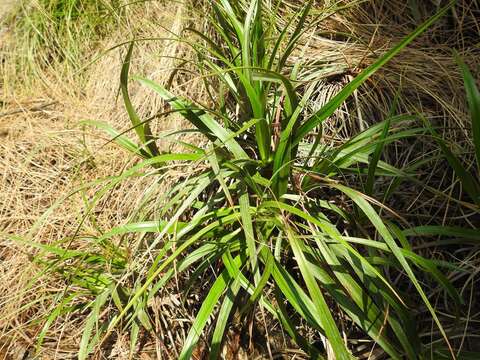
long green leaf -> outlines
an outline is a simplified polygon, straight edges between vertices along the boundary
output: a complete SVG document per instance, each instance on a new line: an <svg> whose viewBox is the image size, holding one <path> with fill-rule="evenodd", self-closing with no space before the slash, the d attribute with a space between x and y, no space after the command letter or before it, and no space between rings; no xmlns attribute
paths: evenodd
<svg viewBox="0 0 480 360"><path fill-rule="evenodd" d="M141 141L147 148L151 156L159 155L159 151L157 147L153 137L148 123L142 123L131 102L128 90L128 84L130 64L134 46L134 41L131 41L128 49L127 54L124 60L121 72L120 83L125 106L130 119Z"/></svg>
<svg viewBox="0 0 480 360"><path fill-rule="evenodd" d="M217 321L215 329L212 338L209 359L213 360L217 360L219 357L221 349L222 340L225 334L225 330L231 311L233 307L235 298L240 290L241 285L239 277L236 277L228 288L226 294L219 312L217 317Z"/></svg>
<svg viewBox="0 0 480 360"><path fill-rule="evenodd" d="M216 280L208 292L207 297L203 300L202 305L196 316L196 318L192 326L184 343L183 348L179 356L179 360L188 360L190 359L194 348L208 320L212 315L215 307L218 301L224 292L230 279L230 277L227 270L225 269Z"/></svg>
<svg viewBox="0 0 480 360"><path fill-rule="evenodd" d="M337 360L350 360L351 356L348 351L345 345L322 293L315 279L312 274L310 267L307 262L303 253L299 240L295 234L291 229L288 228L286 233L295 256L295 259L299 267L306 285L308 289L317 311L321 314L322 326L331 345Z"/></svg>
<svg viewBox="0 0 480 360"><path fill-rule="evenodd" d="M110 290L108 289L98 296L93 303L91 311L87 319L84 327L80 344L78 356L79 360L85 360L94 347L98 343L99 337L99 328L98 324L100 319L100 313L101 309L108 299L110 295Z"/></svg>

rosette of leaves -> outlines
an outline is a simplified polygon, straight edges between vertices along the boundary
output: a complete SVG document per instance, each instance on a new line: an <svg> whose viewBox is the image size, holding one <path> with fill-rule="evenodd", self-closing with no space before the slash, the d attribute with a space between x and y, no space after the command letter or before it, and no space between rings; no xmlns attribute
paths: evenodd
<svg viewBox="0 0 480 360"><path fill-rule="evenodd" d="M186 151L179 153L161 153L147 121L136 114L128 93L129 68L134 44L132 40L122 70L122 94L139 142L134 141L104 124L94 123L113 135L116 142L144 159L127 174L149 167L160 176L169 164L183 164L189 173L165 195L160 220L135 222L113 230L100 239L105 242L115 235L129 233L154 233L146 249L139 248L129 257L145 259L147 269L136 275L136 284L126 291L120 281L110 281L92 305L89 325L82 340L82 355L86 355L101 338L120 324L131 325L135 340L140 324L149 329L148 303L176 274L191 271L196 277L216 263L218 274L203 299L180 355L181 359L189 359L209 320L215 324L210 334L209 358L218 358L232 311L242 316L259 307L270 314L300 347L313 358L324 358L322 351L307 340L295 325L299 318L323 336L337 360L354 358L353 348L336 323L340 311L392 359L418 359L424 349L408 299L386 273L400 274L415 290L449 347L448 337L417 276L433 279L457 302L462 301L439 268L439 264L413 253L399 225L382 218L379 213L383 205L371 197L377 176L403 179L407 174L380 160L383 146L399 139L425 133L425 128L400 126L413 117L394 114L340 145L332 145L322 140L322 124L364 82L446 12L449 6L442 9L363 71L317 112L311 110L311 98L319 86L314 73L304 70L297 48L300 40L321 18L310 15L312 0L291 19L285 29L277 29L274 16L282 2L273 8L258 0L246 1L211 1L214 38L188 28L178 40L192 46L198 55L197 67L210 97L209 106L175 94L173 90L144 78L135 79L161 96L172 112L180 113L209 143L203 147L183 142ZM99 326L98 314L111 298L117 306L117 313ZM365 192L355 185L366 181ZM295 52L297 61L288 60Z"/></svg>

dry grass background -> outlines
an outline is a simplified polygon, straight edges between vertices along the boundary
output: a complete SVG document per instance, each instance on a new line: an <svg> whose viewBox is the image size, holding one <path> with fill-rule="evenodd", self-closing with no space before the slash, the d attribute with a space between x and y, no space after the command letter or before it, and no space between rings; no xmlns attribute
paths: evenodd
<svg viewBox="0 0 480 360"><path fill-rule="evenodd" d="M81 72L74 74L60 64L52 64L26 86L14 64L15 36L5 22L0 32L1 69L0 90L0 252L0 359L25 359L34 349L37 336L42 326L41 318L50 312L52 295L61 294L65 286L62 279L40 274L40 266L30 261L35 250L12 240L15 235L31 236L32 241L47 244L79 234L94 234L127 222L149 182L144 178L122 182L94 209L95 217L86 216L89 198L101 185L68 196L71 191L86 183L117 174L134 161L128 154L112 144L106 144L108 139L101 133L79 125L80 120L91 119L107 121L119 129L127 129L129 125L121 100L117 98L123 48L112 50ZM379 108L388 113L392 95L399 86L399 74L403 74L402 86L407 93L402 106L406 109L416 108L439 117L446 129L460 128L448 134L462 142L466 141L466 112L461 79L448 47L455 46L462 53L472 69L478 72L480 61L480 49L469 34L479 30L478 20L479 8L477 1L461 1L452 20L444 20L404 52L361 89L355 99L362 110L358 122L351 123L347 104L328 125L339 136L345 136L379 119ZM362 68L395 43L413 27L403 2L388 0L379 6L376 1L331 15L318 25L326 36L314 36L305 40L310 46L302 58L315 66L325 66L325 82L318 94L318 104L324 103ZM181 3L158 1L132 6L127 17L98 45L98 49L108 49L136 35L143 38L168 36L168 30L178 34L185 25L194 23L202 28L203 20ZM153 307L157 309L158 338L146 338L140 359L175 357L176 346L180 346L193 314L178 306L177 294L173 291ZM165 82L177 61L164 56L190 57L189 50L175 42L144 41L137 44L131 73L141 73L159 82ZM53 325L39 356L45 359L74 357L78 346L83 318L62 318ZM155 115L162 103L133 84L130 90L139 112L145 116ZM119 334L108 349L97 353L98 358L129 358L127 334ZM173 116L155 123L158 131L186 126L177 118ZM54 203L66 197L50 216L32 232L32 226ZM330 36L325 32L340 31L354 35L359 40L354 42ZM202 97L202 85L194 79L186 90L192 98L195 92ZM87 247L89 242L74 238L74 247ZM94 58L96 54L86 54L86 59Z"/></svg>
<svg viewBox="0 0 480 360"><path fill-rule="evenodd" d="M0 121L0 253L0 354L13 359L23 359L25 353L35 345L35 336L42 326L35 321L52 311L48 295L61 292L64 285L61 279L39 275L39 267L30 262L34 249L25 247L11 240L8 235L28 235L35 223L55 202L65 198L51 216L31 234L32 241L49 244L77 233L92 234L126 222L149 182L144 179L126 181L115 188L94 210L95 219L84 215L88 200L102 184L70 196L71 192L86 183L118 174L127 166L135 161L128 153L111 144L107 144L109 139L102 133L79 125L80 121L88 119L103 120L120 129L128 129L129 123L121 99L117 99L123 49L112 50L79 74L66 73L61 64L54 64L26 87L17 76L12 54L17 44L8 29L4 29L2 47L4 54L2 77ZM167 30L177 34L190 17L183 4L151 2L134 8L129 15L129 22L125 22L104 40L98 48L109 49L131 37L133 32L140 37L169 36ZM184 49L175 42L167 43L149 41L138 44L132 72L141 72L158 81L166 81L173 62L163 56L167 54L183 55ZM83 319L63 319L48 336L45 348L41 353L44 358L68 357L76 354ZM132 85L131 94L139 112L145 115L154 114L158 109L158 100ZM159 123L156 130L177 129L185 125L173 115ZM113 347L110 356L117 359L125 349ZM72 245L78 249L89 244L80 241ZM166 29L162 30L156 24L161 24ZM193 82L192 89L198 86Z"/></svg>

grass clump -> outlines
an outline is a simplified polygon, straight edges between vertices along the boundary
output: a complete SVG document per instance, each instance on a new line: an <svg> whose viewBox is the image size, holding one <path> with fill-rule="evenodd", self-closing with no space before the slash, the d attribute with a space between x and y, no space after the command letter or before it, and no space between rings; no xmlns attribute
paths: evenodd
<svg viewBox="0 0 480 360"><path fill-rule="evenodd" d="M15 42L4 50L15 55L15 60L16 73L21 75L26 79L42 76L45 69L60 64L64 67L67 74L72 74L85 64L85 58L86 54L90 55L100 41L120 20L124 10L119 1L115 0L98 1L86 0L22 0L12 4L12 8L5 20L5 25L11 27Z"/></svg>

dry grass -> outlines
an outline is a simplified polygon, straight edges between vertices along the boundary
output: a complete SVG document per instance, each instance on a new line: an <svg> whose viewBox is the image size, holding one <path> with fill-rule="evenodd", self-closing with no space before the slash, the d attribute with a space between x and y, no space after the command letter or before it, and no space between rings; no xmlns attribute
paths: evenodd
<svg viewBox="0 0 480 360"><path fill-rule="evenodd" d="M100 132L79 126L80 120L91 119L106 121L119 129L128 129L129 125L121 99L117 99L121 62L125 49L115 49L103 56L80 74L65 74L61 69L49 68L26 89L19 81L12 81L12 69L5 63L0 112L0 156L2 160L0 166L0 350L13 358L23 358L22 353L33 348L42 324L37 321L52 310L52 297L62 292L64 284L60 277L42 276L38 265L30 262L36 250L11 240L13 235L26 236L38 243L51 244L76 234L94 234L124 223L130 216L148 183L145 179L126 181L114 188L94 209L94 216L85 216L88 200L102 184L69 196L71 192L86 183L118 174L127 166L135 161L130 155L108 142L108 138ZM139 37L169 36L166 30L159 29L158 22L174 33L178 33L188 18L187 10L180 4L163 5L157 2L133 9L129 21L138 23L138 28L128 22L105 40L101 48L108 49L131 38L133 32ZM148 41L137 44L132 72L140 72L161 82L165 81L173 65L172 60L161 57L168 54L185 58L187 50L176 43ZM76 354L83 318L64 318L52 327L42 353L44 358L68 357ZM139 113L149 116L158 112L162 104L133 85L130 90ZM174 115L156 122L156 130L177 129L184 125ZM62 198L67 198L32 232L32 226L54 203ZM122 358L117 353L125 352L116 344L111 350L111 357ZM71 248L88 247L88 241L72 241ZM8 39L9 34L5 33L3 38ZM8 44L3 48L13 49ZM194 81L192 88L198 87Z"/></svg>
<svg viewBox="0 0 480 360"><path fill-rule="evenodd" d="M420 110L431 116L439 115L448 120L445 128L458 127L463 128L463 136L467 135L466 123L468 118L464 96L463 85L458 66L452 55L452 48L458 50L472 69L480 69L480 50L478 46L478 34L472 37L471 32L479 28L480 7L477 2L459 1L455 11L439 22L430 30L403 51L363 88L359 97L365 123L378 121L379 114L387 114L390 109L393 95L398 89L402 88L401 111ZM401 2L390 0L379 3L369 2L338 12L320 23L319 27L325 32L326 37L314 37L308 40L309 46L304 55L304 61L309 61L315 66L325 67L325 76L330 82L335 75L340 83L350 81L351 77L370 64L380 55L396 43L416 25L409 15L408 2ZM335 31L347 34L358 41L347 41L338 35L328 35ZM436 7L432 5L423 10L423 19L434 12ZM318 64L318 59L325 59L329 62Z"/></svg>
<svg viewBox="0 0 480 360"><path fill-rule="evenodd" d="M47 244L79 234L95 234L126 222L131 216L148 182L145 178L123 182L112 191L107 198L96 206L94 217L85 216L88 199L99 187L69 196L54 212L31 233L32 226L54 203L85 183L117 174L135 160L112 144L104 145L108 139L102 134L79 126L79 121L86 119L105 120L121 130L129 126L121 101L117 101L118 83L123 49L114 49L79 74L66 73L61 66L49 68L26 89L16 78L7 51L14 51L12 35L4 28L0 32L1 50L6 61L1 66L3 75L0 100L0 273L0 358L21 359L26 351L32 351L42 324L41 319L52 310L52 298L63 292L65 285L61 277L42 276L39 265L31 262L35 249L13 241L11 236L29 234L32 241ZM401 74L405 92L403 109L416 108L436 116L440 115L447 128L461 128L456 134L464 141L466 116L462 83L448 47L454 44L462 53L473 69L478 69L480 62L478 43L469 43L469 31L479 27L474 15L479 13L473 2L462 1L454 23L455 37L444 38L451 28L442 30L442 24L425 36L382 71L382 76L374 79L359 94L361 114L357 122L347 124L338 122L350 118L348 106L330 125L337 133L340 125L344 137L379 119L379 109L385 113L390 109L392 95L399 87ZM380 8L370 12L368 7L355 7L329 17L321 26L327 31L337 30L354 34L360 41L350 42L328 36L308 39L310 48L303 56L317 66L325 66L325 87L319 90L318 101L323 103L334 95L359 69L369 65L376 56L393 44L406 32L404 17L391 17ZM191 19L191 13L182 4L147 2L132 8L128 19L101 44L100 48L107 49L131 38L132 33L141 38L169 36L158 24L177 34ZM168 354L174 357L187 329L190 315L178 305L177 295L173 291L153 305L160 339L146 338L144 360ZM189 57L189 50L176 42L140 41L134 56L132 73L139 72L158 82L165 82L177 61L165 56ZM48 334L41 356L46 359L75 356L84 318L80 315L58 319ZM130 90L139 112L146 116L155 115L162 107L162 102L133 84ZM128 358L127 334L119 334L106 354L112 358ZM184 126L178 118L172 116L155 122L156 131ZM403 14L398 1L385 1L385 7L395 14ZM185 91L203 96L201 83L193 81ZM77 248L88 247L88 242L75 238L71 246ZM317 64L319 58L328 60L327 64ZM185 321L174 319L184 317Z"/></svg>

